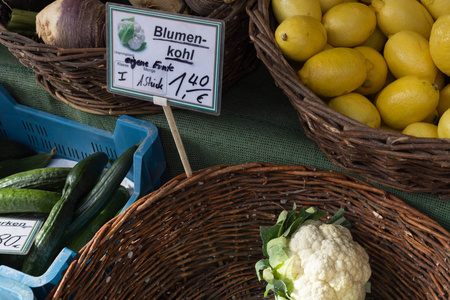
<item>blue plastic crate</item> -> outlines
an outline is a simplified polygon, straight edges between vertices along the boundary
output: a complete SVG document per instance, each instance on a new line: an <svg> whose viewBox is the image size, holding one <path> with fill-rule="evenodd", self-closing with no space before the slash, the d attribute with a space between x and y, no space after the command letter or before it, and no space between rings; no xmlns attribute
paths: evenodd
<svg viewBox="0 0 450 300"><path fill-rule="evenodd" d="M106 153L112 162L132 145L142 142L134 155L133 165L127 176L134 184L134 192L122 211L144 195L156 189L169 180L169 175L163 150L157 128L153 124L124 115L117 120L114 132L110 132L63 118L18 104L10 95L2 85L0 85L0 138L6 138L15 140L29 146L38 152L48 152L55 147L57 151L55 157L78 161L95 152L101 151ZM65 248L59 254L46 273L38 277L34 277L6 266L0 266L0 277L8 278L10 282L16 282L18 289L24 285L32 289L35 299L44 299L55 285L62 278L61 274L68 266L76 254L69 249ZM10 292L0 285L0 295ZM34 299L32 298L19 298L10 293L11 299Z"/></svg>
<svg viewBox="0 0 450 300"><path fill-rule="evenodd" d="M0 299L5 300L21 300L36 299L33 294L32 289L26 285L6 277L0 276Z"/></svg>

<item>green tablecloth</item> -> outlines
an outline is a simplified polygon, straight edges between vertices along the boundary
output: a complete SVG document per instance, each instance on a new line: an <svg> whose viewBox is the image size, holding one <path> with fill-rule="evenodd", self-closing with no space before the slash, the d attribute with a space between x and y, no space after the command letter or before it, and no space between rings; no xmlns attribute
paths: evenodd
<svg viewBox="0 0 450 300"><path fill-rule="evenodd" d="M292 164L308 166L326 170L344 171L333 164L320 150L316 144L305 136L295 111L282 91L277 87L262 63L256 70L243 78L223 95L221 113L219 117L180 109L174 110L174 115L192 170L197 170L219 164L238 164L250 162L267 162L281 164ZM5 47L0 45L0 82L19 103L76 121L113 132L117 117L93 115L79 111L57 101L35 83L34 73L19 62ZM445 228L450 231L450 199L446 200L427 194L408 193L388 188L385 189L440 223ZM171 176L185 173L164 113L155 115L133 116L140 119L151 122L157 126L162 142Z"/></svg>

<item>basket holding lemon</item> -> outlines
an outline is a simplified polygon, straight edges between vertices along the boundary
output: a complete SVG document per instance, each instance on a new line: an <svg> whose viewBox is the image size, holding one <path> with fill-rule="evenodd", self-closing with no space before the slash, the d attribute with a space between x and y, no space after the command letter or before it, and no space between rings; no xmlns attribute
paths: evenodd
<svg viewBox="0 0 450 300"><path fill-rule="evenodd" d="M272 0L272 7L278 26L275 32L275 39L282 53L296 71L301 81L312 91L328 103L329 107L349 117L374 128L385 128L418 137L429 137L450 138L450 110L450 88L449 84L450 68L450 4L447 0L359 0ZM322 14L317 14L319 6Z"/></svg>

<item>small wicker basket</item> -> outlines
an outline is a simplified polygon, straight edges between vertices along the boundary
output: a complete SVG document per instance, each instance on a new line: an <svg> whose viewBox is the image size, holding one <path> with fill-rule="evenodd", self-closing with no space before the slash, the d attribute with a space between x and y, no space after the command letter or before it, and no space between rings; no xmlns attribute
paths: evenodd
<svg viewBox="0 0 450 300"><path fill-rule="evenodd" d="M85 48L63 49L41 43L21 35L8 31L0 23L0 43L7 47L12 54L18 58L21 63L34 71L36 75L36 82L41 86L55 99L79 110L95 114L106 115L127 115L150 114L162 112L162 108L150 102L109 93L106 88L106 48ZM207 7L209 1L215 2L214 10L206 17L225 21L225 50L224 57L222 91L225 91L244 75L253 70L258 62L254 48L250 42L248 35L248 16L245 10L247 0L228 1L217 4L217 0L206 0L199 2Z"/></svg>
<svg viewBox="0 0 450 300"><path fill-rule="evenodd" d="M283 209L291 210L294 202L299 206L314 206L333 214L340 208L344 208L346 218L351 222L353 238L368 250L372 272L371 282L373 299L421 299L450 299L450 234L434 221L406 204L398 198L361 180L339 172L323 171L301 166L284 166L272 164L249 163L240 165L220 165L194 172L192 176L178 175L158 190L141 198L125 211L103 226L92 240L79 252L47 299L263 299L265 283L257 280L254 264L263 257L259 226L272 226Z"/></svg>
<svg viewBox="0 0 450 300"><path fill-rule="evenodd" d="M269 0L253 0L248 3L247 9L250 19L249 35L257 51L257 56L264 64L272 75L276 84L286 95L296 111L306 135L313 140L333 163L346 170L355 173L375 183L410 192L419 192L436 193L444 197L450 197L450 139L417 138L390 131L370 128L329 108L324 101L312 92L302 83L294 70L284 58L274 38L275 23Z"/></svg>

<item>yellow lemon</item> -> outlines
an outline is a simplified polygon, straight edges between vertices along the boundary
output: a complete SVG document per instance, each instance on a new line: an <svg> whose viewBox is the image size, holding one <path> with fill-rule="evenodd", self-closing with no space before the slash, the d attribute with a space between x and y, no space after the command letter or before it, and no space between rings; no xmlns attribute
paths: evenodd
<svg viewBox="0 0 450 300"><path fill-rule="evenodd" d="M439 17L432 26L431 34L429 40L430 53L432 58L434 62L437 67L441 71L448 76L450 76L450 14Z"/></svg>
<svg viewBox="0 0 450 300"><path fill-rule="evenodd" d="M366 5L358 2L349 2L336 5L327 11L322 18L322 22L327 32L328 42L331 45L335 47L354 47L364 42L375 30L377 21L374 11Z"/></svg>
<svg viewBox="0 0 450 300"><path fill-rule="evenodd" d="M437 126L433 124L422 122L415 122L408 125L403 129L402 133L408 135L417 137L430 138L436 138L438 137L438 133Z"/></svg>
<svg viewBox="0 0 450 300"><path fill-rule="evenodd" d="M321 4L322 14L324 14L331 8L336 5L345 2L342 0L319 0L320 6Z"/></svg>
<svg viewBox="0 0 450 300"><path fill-rule="evenodd" d="M444 112L450 108L450 84L447 84L440 92L439 102L437 106L437 110L439 115L442 116Z"/></svg>
<svg viewBox="0 0 450 300"><path fill-rule="evenodd" d="M294 0L296 1L288 0L272 0L271 3L272 9L276 20L280 23L289 17L296 15L305 15L313 17L321 21L322 16L322 12L319 0Z"/></svg>
<svg viewBox="0 0 450 300"><path fill-rule="evenodd" d="M379 52L372 48L367 46L358 46L353 49L360 51L365 57L367 61L368 70L367 77L365 81L360 87L354 91L363 95L369 95L374 94L377 92L385 85L388 72L388 68L384 58Z"/></svg>
<svg viewBox="0 0 450 300"><path fill-rule="evenodd" d="M385 45L384 52L384 57L389 68L393 75L398 78L408 75L413 75L424 78L432 82L435 80L438 70L431 58L429 44L428 40L420 34L414 31L408 30L400 31L390 36Z"/></svg>
<svg viewBox="0 0 450 300"><path fill-rule="evenodd" d="M275 29L275 39L283 54L287 58L296 61L305 61L312 56L325 48L327 41L327 37L325 29L321 22L312 17L303 15L296 15L286 19Z"/></svg>
<svg viewBox="0 0 450 300"><path fill-rule="evenodd" d="M304 84L315 93L320 96L327 97L333 97L342 95L353 91L363 84L367 77L367 71L366 60L363 54L357 50L350 48L338 47L325 50L316 54L306 61L303 66L298 72L299 77Z"/></svg>
<svg viewBox="0 0 450 300"><path fill-rule="evenodd" d="M378 111L373 103L363 95L356 93L350 93L348 94L342 95L331 99L328 104L330 108L338 112L373 128L380 128L381 119Z"/></svg>
<svg viewBox="0 0 450 300"><path fill-rule="evenodd" d="M371 5L375 10L377 18L377 25L384 34L387 37L403 30L412 30L422 34L425 38L429 38L432 25L434 21L431 15L425 7L421 3L416 0L372 0Z"/></svg>
<svg viewBox="0 0 450 300"><path fill-rule="evenodd" d="M434 18L434 19L438 19L441 16L446 14L450 14L450 4L448 0L420 0L421 2L427 9Z"/></svg>
<svg viewBox="0 0 450 300"><path fill-rule="evenodd" d="M320 6L321 4L322 14L324 14L331 8L339 4L346 2L356 2L359 0L319 0Z"/></svg>
<svg viewBox="0 0 450 300"><path fill-rule="evenodd" d="M373 48L379 52L381 53L382 52L384 47L387 40L387 38L381 31L377 26L374 31L368 38L368 39L363 42L360 46L368 46Z"/></svg>
<svg viewBox="0 0 450 300"><path fill-rule="evenodd" d="M430 115L436 108L439 101L439 92L434 84L427 80L416 76L409 75L400 78L391 83L381 90L376 100L376 106L384 123L390 127L398 130L402 130L408 125L414 122L422 121Z"/></svg>
<svg viewBox="0 0 450 300"><path fill-rule="evenodd" d="M438 125L438 137L441 138L450 138L450 109L449 109L445 111L440 118L437 127Z"/></svg>

